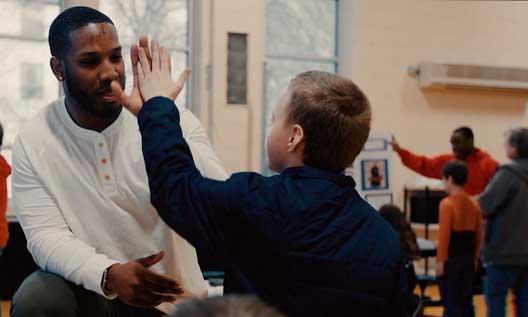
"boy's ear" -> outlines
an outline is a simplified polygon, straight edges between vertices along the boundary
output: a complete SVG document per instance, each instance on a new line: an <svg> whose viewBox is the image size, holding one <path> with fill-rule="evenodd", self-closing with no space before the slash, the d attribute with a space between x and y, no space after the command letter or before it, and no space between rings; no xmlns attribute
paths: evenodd
<svg viewBox="0 0 528 317"><path fill-rule="evenodd" d="M57 80L62 81L64 80L64 74L63 65L62 61L58 58L54 56L52 56L50 60L50 66Z"/></svg>
<svg viewBox="0 0 528 317"><path fill-rule="evenodd" d="M304 145L304 138L305 140L304 132L303 128L298 124L294 124L291 128L290 139L287 145L287 148L288 152L294 152Z"/></svg>

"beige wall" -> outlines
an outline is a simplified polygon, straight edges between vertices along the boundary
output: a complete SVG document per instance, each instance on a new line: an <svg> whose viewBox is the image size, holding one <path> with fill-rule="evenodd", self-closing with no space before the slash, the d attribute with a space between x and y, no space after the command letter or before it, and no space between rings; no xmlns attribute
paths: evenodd
<svg viewBox="0 0 528 317"><path fill-rule="evenodd" d="M260 170L261 145L262 133L262 69L265 48L264 37L264 0L248 0L244 1L234 0L203 0L203 21L202 25L203 47L202 72L203 76L201 101L201 119L209 134L214 147L229 173L247 170ZM227 105L227 37L229 32L248 34L248 105Z"/></svg>
<svg viewBox="0 0 528 317"><path fill-rule="evenodd" d="M477 145L487 150L500 161L505 161L502 147L504 131L522 120L528 95L474 91L452 90L425 92L418 88L416 80L407 75L406 67L427 60L474 63L478 64L528 67L528 3L509 1L491 1L357 0L353 3L353 28L351 33L344 35L352 40L352 50L341 59L352 59L351 67L341 71L350 75L369 95L374 111L373 130L383 132L387 131L394 132L401 144L419 153L430 155L450 151L449 138L451 132L456 126L469 125L475 130ZM402 201L403 185L414 183L417 175L404 168L395 155L394 164L393 183L398 202Z"/></svg>

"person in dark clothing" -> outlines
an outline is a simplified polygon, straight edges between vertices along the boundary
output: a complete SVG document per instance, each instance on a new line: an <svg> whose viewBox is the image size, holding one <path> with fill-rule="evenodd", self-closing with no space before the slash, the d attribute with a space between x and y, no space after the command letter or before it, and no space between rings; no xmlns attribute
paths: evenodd
<svg viewBox="0 0 528 317"><path fill-rule="evenodd" d="M511 288L515 295L516 317L528 317L528 245L527 241L528 222L528 128L518 128L510 131L508 135L506 145L506 155L513 161L508 164L502 165L484 192L479 198L480 204L485 221L485 234L483 254L483 261L486 268L486 279L484 287L484 291L488 308L488 316L493 317L505 316L505 306L507 293Z"/></svg>
<svg viewBox="0 0 528 317"><path fill-rule="evenodd" d="M380 207L379 212L382 217L387 221L400 236L400 244L404 253L405 260L405 272L407 279L408 291L408 295L401 300L406 303L405 306L409 313L408 316L414 316L414 313L420 302L420 298L416 295L412 294L418 282L413 261L421 258L420 250L417 242L416 235L412 228L410 222L405 217L402 211L398 206L391 204L387 204Z"/></svg>
<svg viewBox="0 0 528 317"><path fill-rule="evenodd" d="M179 112L173 101L182 88L189 71L184 72L175 85L171 80L169 54L153 41L151 70L144 48L139 50L141 65L138 69L141 94L146 101L142 107L128 109L137 115L142 136L142 144L153 204L165 222L201 251L210 253L223 260L227 267L225 293L253 293L290 316L395 316L404 282L402 253L397 235L375 210L358 195L353 179L341 172L354 161L368 137L371 119L370 105L365 95L352 81L326 72L312 71L299 74L292 80L273 111L272 125L267 141L267 150L271 169L281 174L269 177L250 172L233 174L227 181L215 181L202 177L195 165L179 124ZM116 87L115 95L123 93Z"/></svg>
<svg viewBox="0 0 528 317"><path fill-rule="evenodd" d="M399 207L391 204L387 204L380 207L379 212L383 218L387 221L400 236L400 243L404 252L405 256L408 260L418 260L420 257L420 250L417 242L416 235L412 228L410 223L405 217Z"/></svg>

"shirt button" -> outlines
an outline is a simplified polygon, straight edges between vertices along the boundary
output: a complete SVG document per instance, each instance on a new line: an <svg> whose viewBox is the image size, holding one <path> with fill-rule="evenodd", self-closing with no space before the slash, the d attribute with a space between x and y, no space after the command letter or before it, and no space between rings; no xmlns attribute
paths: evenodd
<svg viewBox="0 0 528 317"><path fill-rule="evenodd" d="M100 142L99 145L99 147L103 147L104 145L104 143Z"/></svg>
<svg viewBox="0 0 528 317"><path fill-rule="evenodd" d="M103 158L101 161L102 164L106 164L107 162L107 160Z"/></svg>
<svg viewBox="0 0 528 317"><path fill-rule="evenodd" d="M105 180L109 181L111 178L109 175L105 175Z"/></svg>

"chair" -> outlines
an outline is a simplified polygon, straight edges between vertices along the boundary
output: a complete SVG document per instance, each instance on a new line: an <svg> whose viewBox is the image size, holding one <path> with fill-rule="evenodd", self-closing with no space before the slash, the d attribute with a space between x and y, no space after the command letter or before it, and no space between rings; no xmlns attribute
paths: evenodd
<svg viewBox="0 0 528 317"><path fill-rule="evenodd" d="M442 306L441 300L433 300L425 295L426 288L431 285L437 284L437 280L435 274L429 274L429 257L436 257L436 247L427 246L427 242L431 243L429 239L429 225L433 223L438 223L439 214L438 213L440 201L447 195L442 191L432 191L427 187L423 190L414 190L410 195L410 221L413 223L422 223L425 227L425 243L419 241L419 245L422 257L424 261L424 274L418 274L417 277L418 284L420 291L420 296L422 307L438 306Z"/></svg>

